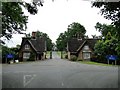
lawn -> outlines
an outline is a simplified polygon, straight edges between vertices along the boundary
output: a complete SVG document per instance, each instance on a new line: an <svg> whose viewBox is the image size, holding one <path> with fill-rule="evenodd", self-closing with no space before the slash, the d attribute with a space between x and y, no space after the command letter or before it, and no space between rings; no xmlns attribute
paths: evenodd
<svg viewBox="0 0 120 90"><path fill-rule="evenodd" d="M60 57L61 55L61 51L57 51L57 53Z"/></svg>
<svg viewBox="0 0 120 90"><path fill-rule="evenodd" d="M95 62L89 61L77 61L80 63L86 64L95 65L108 66L119 66L117 65L107 64Z"/></svg>
<svg viewBox="0 0 120 90"><path fill-rule="evenodd" d="M57 51L57 53L61 58L61 51ZM64 50L63 52L63 57L64 59L66 54L67 54Z"/></svg>
<svg viewBox="0 0 120 90"><path fill-rule="evenodd" d="M50 58L50 51L47 51L46 54L46 58Z"/></svg>

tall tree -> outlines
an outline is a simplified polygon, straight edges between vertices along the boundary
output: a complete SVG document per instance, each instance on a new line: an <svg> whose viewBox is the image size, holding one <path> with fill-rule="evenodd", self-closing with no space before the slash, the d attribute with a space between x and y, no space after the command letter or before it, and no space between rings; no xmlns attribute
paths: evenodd
<svg viewBox="0 0 120 90"><path fill-rule="evenodd" d="M103 38L107 36L105 35L109 34L107 33L110 32L112 36L116 36L116 27L113 25L102 24L98 22L97 21L95 28L96 30L100 32Z"/></svg>
<svg viewBox="0 0 120 90"><path fill-rule="evenodd" d="M51 40L47 34L39 31L37 31L36 34L37 37L44 37L46 39L47 51L51 51L53 46L52 40Z"/></svg>
<svg viewBox="0 0 120 90"><path fill-rule="evenodd" d="M6 37L8 40L11 39L13 33L17 33L16 32L20 34L23 34L22 31L25 31L27 27L26 23L27 25L28 16L25 15L23 11L22 7L28 10L29 13L34 15L37 14L38 11L37 6L43 6L42 2L40 1L42 0L37 0L37 2L28 3L26 2L3 2L1 3L2 11L2 34L0 34L0 37Z"/></svg>
<svg viewBox="0 0 120 90"><path fill-rule="evenodd" d="M102 15L107 19L113 20L112 21L112 23L116 28L114 32L116 32L115 35L117 37L114 37L118 39L117 53L118 51L119 55L120 57L120 51L119 53L120 49L120 45L119 47L120 43L120 33L119 35L120 31L120 1L116 2L97 2L97 0L92 3L92 7L96 7L101 9L100 10L101 15Z"/></svg>
<svg viewBox="0 0 120 90"><path fill-rule="evenodd" d="M101 12L101 16L102 15L107 19L108 19L112 20L114 25L116 25L116 27L120 28L120 1L116 2L97 2L98 1L96 0L96 2L95 2L92 3L92 7L95 7L100 8Z"/></svg>
<svg viewBox="0 0 120 90"><path fill-rule="evenodd" d="M86 31L84 27L85 26L83 26L80 24L76 22L71 23L73 24L68 25L67 31L63 32L65 33L60 33L59 37L58 37L56 42L58 50L62 50L60 51L65 50L66 50L68 40L72 38L84 38L85 36Z"/></svg>
<svg viewBox="0 0 120 90"><path fill-rule="evenodd" d="M71 23L73 24L68 25L68 31L67 32L69 37L71 38L71 37L84 38L86 31L84 27L85 26L83 26L80 24L76 22Z"/></svg>
<svg viewBox="0 0 120 90"><path fill-rule="evenodd" d="M116 39L116 34L114 32L116 28L112 25L108 25L104 24L103 25L100 23L98 24L97 22L96 26L95 26L98 31L101 32L102 36L102 39L97 42L95 46L95 50L94 48L95 51L94 51L97 56L100 57L100 61L103 60L105 60L106 55L118 55L119 57L119 53L118 49L119 45L119 41L117 37Z"/></svg>
<svg viewBox="0 0 120 90"><path fill-rule="evenodd" d="M59 37L57 39L56 43L57 49L61 51L66 49L67 41L65 37L64 33L60 33Z"/></svg>

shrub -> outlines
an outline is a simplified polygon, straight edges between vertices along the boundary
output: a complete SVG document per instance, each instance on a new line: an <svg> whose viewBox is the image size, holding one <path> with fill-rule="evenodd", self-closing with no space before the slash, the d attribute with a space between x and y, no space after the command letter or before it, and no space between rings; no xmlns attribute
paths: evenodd
<svg viewBox="0 0 120 90"><path fill-rule="evenodd" d="M98 56L97 60L98 59L97 61L100 63L107 63L107 58L106 60L105 56Z"/></svg>
<svg viewBox="0 0 120 90"><path fill-rule="evenodd" d="M77 61L77 56L73 55L71 55L71 59L69 60L73 61Z"/></svg>
<svg viewBox="0 0 120 90"><path fill-rule="evenodd" d="M97 56L92 56L90 59L91 61L98 62L98 60Z"/></svg>
<svg viewBox="0 0 120 90"><path fill-rule="evenodd" d="M83 61L83 59L77 58L77 61Z"/></svg>
<svg viewBox="0 0 120 90"><path fill-rule="evenodd" d="M30 57L27 61L35 61L35 55L36 54L32 53L31 52Z"/></svg>
<svg viewBox="0 0 120 90"><path fill-rule="evenodd" d="M65 58L66 59L68 59L68 55L66 53Z"/></svg>

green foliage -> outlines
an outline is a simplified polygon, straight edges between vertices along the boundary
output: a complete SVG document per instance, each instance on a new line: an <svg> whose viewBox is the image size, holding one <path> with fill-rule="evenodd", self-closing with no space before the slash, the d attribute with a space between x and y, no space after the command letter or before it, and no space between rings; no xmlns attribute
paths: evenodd
<svg viewBox="0 0 120 90"><path fill-rule="evenodd" d="M2 46L2 62L5 63L7 53L8 54L13 54L14 55L14 59L18 59L18 54L19 48L15 47L13 48L9 48L6 46Z"/></svg>
<svg viewBox="0 0 120 90"><path fill-rule="evenodd" d="M84 38L86 31L84 27L80 24L76 22L71 23L73 24L68 25L68 28L67 35L69 35L69 37L83 38Z"/></svg>
<svg viewBox="0 0 120 90"><path fill-rule="evenodd" d="M110 38L112 39L107 39L98 41L95 46L94 49L95 50L94 53L98 56L99 60L101 60L105 61L105 56L108 55L119 55L118 50L117 52L118 43L118 39L114 38Z"/></svg>
<svg viewBox="0 0 120 90"><path fill-rule="evenodd" d="M47 51L51 51L53 47L53 45L52 41L47 34L39 31L36 32L36 37L42 37L46 39Z"/></svg>
<svg viewBox="0 0 120 90"><path fill-rule="evenodd" d="M65 58L66 59L68 59L68 55L66 53Z"/></svg>
<svg viewBox="0 0 120 90"><path fill-rule="evenodd" d="M118 26L119 28L120 26L120 1L118 2L94 2L93 1L92 6L99 8L100 8L101 12L101 16L102 15L107 19L109 19L113 21L114 25Z"/></svg>
<svg viewBox="0 0 120 90"><path fill-rule="evenodd" d="M12 51L14 55L14 58L15 60L18 59L19 48L17 47L13 47L15 48L10 48L10 51Z"/></svg>
<svg viewBox="0 0 120 90"><path fill-rule="evenodd" d="M103 25L99 23L97 23L96 26L95 26L98 31L101 32L102 36L102 38L95 46L95 52L100 58L102 61L105 57L105 56L110 54L114 55L118 55L120 58L120 51L119 53L120 49L119 42L120 44L119 39L117 36L116 28L117 29L116 27L112 25L108 25L104 24Z"/></svg>
<svg viewBox="0 0 120 90"><path fill-rule="evenodd" d="M37 6L42 6L41 0L40 2L27 3L25 2L3 2L1 3L2 9L2 35L1 33L0 37L6 37L8 40L11 39L13 33L16 33L23 34L22 31L25 31L27 27L27 24L28 16L25 16L24 11L23 13L22 7L28 10L29 13L34 15L37 14L38 11Z"/></svg>
<svg viewBox="0 0 120 90"><path fill-rule="evenodd" d="M48 37L47 40L46 45L47 43L47 51L51 51L53 46L52 40Z"/></svg>
<svg viewBox="0 0 120 90"><path fill-rule="evenodd" d="M6 59L6 55L11 52L10 51L8 48L9 47L4 46L2 46L2 62L4 63Z"/></svg>
<svg viewBox="0 0 120 90"><path fill-rule="evenodd" d="M30 53L30 58L26 61L35 61L35 53Z"/></svg>
<svg viewBox="0 0 120 90"><path fill-rule="evenodd" d="M67 38L64 37L66 36L62 33L60 33L59 37L57 39L56 44L57 48L59 51L66 50L65 46L66 48L67 46Z"/></svg>
<svg viewBox="0 0 120 90"><path fill-rule="evenodd" d="M102 23L97 22L95 27L97 31L99 31L102 35L102 37L107 37L105 36L109 33L107 32L110 32L111 36L115 36L116 34L116 27L112 25L100 24Z"/></svg>
<svg viewBox="0 0 120 90"><path fill-rule="evenodd" d="M96 62L88 61L80 61L80 63L92 65L95 65L99 66L97 65L104 66L114 66L110 64L107 64L103 63L105 64Z"/></svg>
<svg viewBox="0 0 120 90"><path fill-rule="evenodd" d="M102 40L103 41L98 41L95 45L94 50L96 51L94 51L97 55L101 55L104 54L104 47L105 49L104 45L104 41Z"/></svg>
<svg viewBox="0 0 120 90"><path fill-rule="evenodd" d="M2 20L3 24L2 25L2 32L3 34L1 35L6 36L7 39L10 39L12 36L13 30L19 32L20 34L20 31L24 31L26 28L26 22L28 18L23 14L22 9L19 4L20 3L14 2L3 2L2 5L2 17L3 15Z"/></svg>
<svg viewBox="0 0 120 90"><path fill-rule="evenodd" d="M77 61L77 56L73 55L72 54L70 60L73 61Z"/></svg>
<svg viewBox="0 0 120 90"><path fill-rule="evenodd" d="M110 23L116 27L114 28L116 29L112 30L112 34L111 32L112 36L114 36L114 38L118 40L115 41L117 41L116 45L117 43L117 47L114 49L118 52L117 53L119 56L120 58L120 51L119 53L120 49L120 33L119 35L120 31L119 32L120 28L120 1L116 2L94 2L92 3L92 7L95 7L100 8L101 13L100 11L101 15L102 15L107 19L113 20L112 21L112 23ZM108 28L106 32L110 30Z"/></svg>
<svg viewBox="0 0 120 90"><path fill-rule="evenodd" d="M95 52L100 55L114 54L118 55L116 49L116 48L118 44L117 41L118 43L117 39L113 38L109 40L104 40L106 41L103 40L99 41L95 46Z"/></svg>
<svg viewBox="0 0 120 90"><path fill-rule="evenodd" d="M68 40L69 40L74 37L75 38L84 38L85 36L86 31L84 27L80 24L76 22L71 23L73 24L68 25L67 31L63 32L65 33L60 33L59 37L57 39L56 43L57 49L61 51L66 50L67 46L67 44Z"/></svg>

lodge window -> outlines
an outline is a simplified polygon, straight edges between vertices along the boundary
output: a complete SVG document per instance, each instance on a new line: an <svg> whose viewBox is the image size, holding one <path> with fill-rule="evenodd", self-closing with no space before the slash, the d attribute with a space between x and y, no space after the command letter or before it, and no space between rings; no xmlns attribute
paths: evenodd
<svg viewBox="0 0 120 90"><path fill-rule="evenodd" d="M29 45L25 45L25 49L30 49Z"/></svg>
<svg viewBox="0 0 120 90"><path fill-rule="evenodd" d="M84 52L83 54L83 58L86 59L90 59L90 53L88 52Z"/></svg>
<svg viewBox="0 0 120 90"><path fill-rule="evenodd" d="M84 50L89 50L89 46L87 45L85 45L83 49Z"/></svg>
<svg viewBox="0 0 120 90"><path fill-rule="evenodd" d="M30 53L23 53L23 58L25 59L29 59L30 57Z"/></svg>

